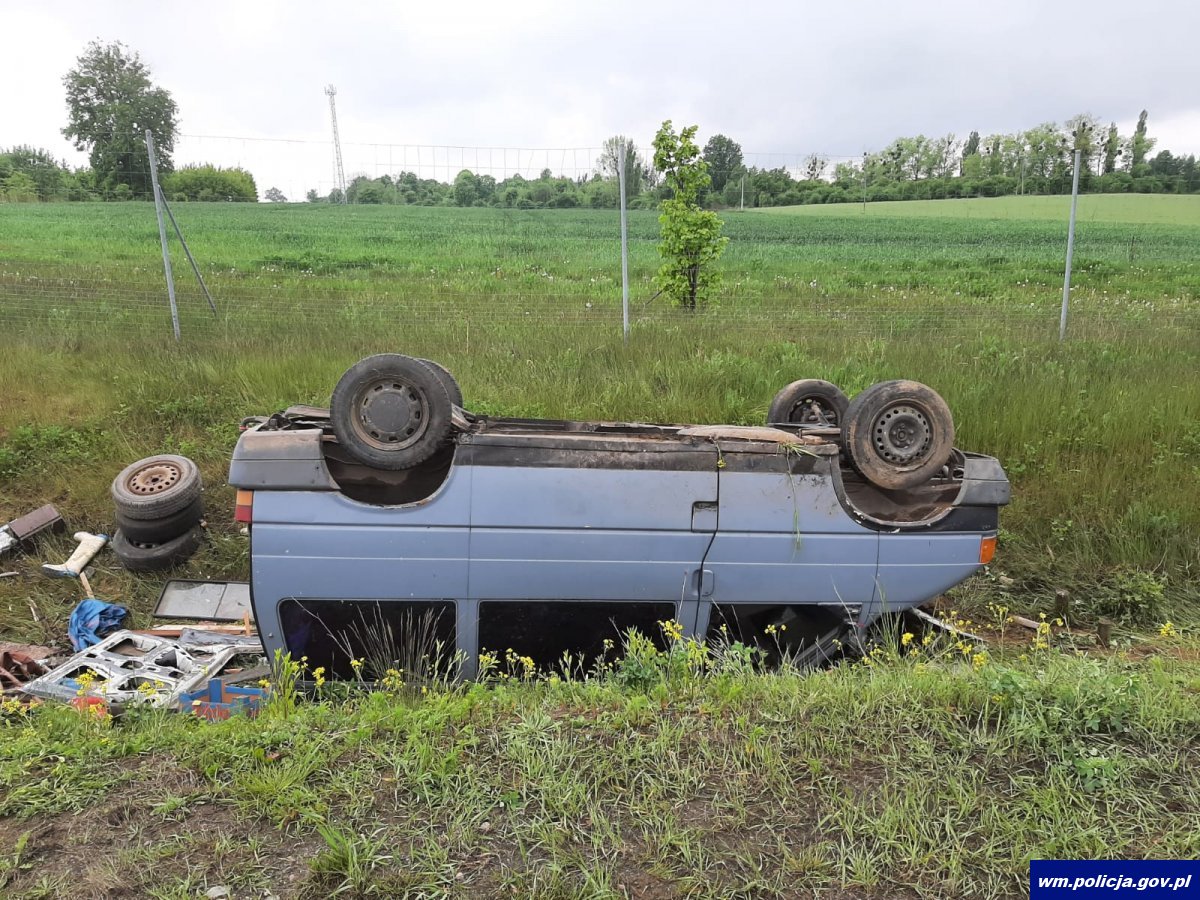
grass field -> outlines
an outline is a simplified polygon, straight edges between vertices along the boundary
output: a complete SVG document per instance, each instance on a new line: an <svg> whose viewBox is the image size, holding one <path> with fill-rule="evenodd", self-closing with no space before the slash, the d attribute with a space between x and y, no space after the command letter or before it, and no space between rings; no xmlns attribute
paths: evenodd
<svg viewBox="0 0 1200 900"><path fill-rule="evenodd" d="M1029 220L1065 222L1069 215L1070 196L1007 196L994 198L876 202L857 207L859 213L869 217L914 217ZM1118 195L1084 194L1078 198L1077 223L1154 224L1200 226L1200 196L1180 195L1122 194ZM760 211L772 215L798 214L839 218L849 213L843 204L767 208Z"/></svg>
<svg viewBox="0 0 1200 900"><path fill-rule="evenodd" d="M912 203L902 219L881 205L727 214L729 243L719 304L692 317L652 300L656 223L650 212L631 216L634 333L621 341L616 216L610 212L182 205L176 211L221 309L213 319L178 257L184 341L170 339L152 208L144 203L0 207L0 520L54 501L77 529L111 530L110 479L130 460L163 451L194 457L205 476L209 542L176 577L247 577L247 540L235 530L225 471L240 417L300 402L324 403L343 368L370 351L397 350L442 360L457 374L472 409L531 416L758 423L778 388L797 377L827 377L851 393L883 378L914 377L940 390L954 411L961 446L999 456L1015 484L996 565L956 593L954 603L999 626L998 606L1037 615L1066 586L1084 630L1101 614L1118 619L1116 648L1103 654L1067 635L1050 648L1007 634L982 661L951 646L815 674L756 675L728 653L695 673L684 648L587 681L519 683L340 696L213 727L154 713L111 724L56 710L0 713L0 892L5 896L194 896L219 883L246 897L268 887L279 896L782 897L1022 897L1030 856L1195 856L1200 669L1193 631L1200 616L1200 381L1194 374L1200 339L1200 224L1170 197L1098 197L1079 228L1070 341L1056 342L1065 223L1039 215L1060 197L1005 200L1022 218L976 216L974 207ZM40 578L38 561L65 557L70 543L59 537L4 565L19 576L0 581L0 638L62 643L75 585ZM162 579L129 575L108 555L97 558L93 586L146 624ZM1156 637L1168 617L1186 637Z"/></svg>

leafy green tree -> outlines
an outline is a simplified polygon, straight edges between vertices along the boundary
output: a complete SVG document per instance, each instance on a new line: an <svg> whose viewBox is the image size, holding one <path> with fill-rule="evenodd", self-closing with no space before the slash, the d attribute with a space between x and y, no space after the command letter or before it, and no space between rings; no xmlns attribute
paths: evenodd
<svg viewBox="0 0 1200 900"><path fill-rule="evenodd" d="M703 152L703 160L707 165L713 192L720 193L731 179L740 176L743 169L744 158L741 146L730 138L722 134L716 134L706 142Z"/></svg>
<svg viewBox="0 0 1200 900"><path fill-rule="evenodd" d="M33 178L25 172L16 171L11 173L6 177L0 179L0 198L7 202L35 202L39 200L36 183Z"/></svg>
<svg viewBox="0 0 1200 900"><path fill-rule="evenodd" d="M287 199L281 190L276 187L271 187L264 193L264 197L267 201L276 203L283 202L287 202Z"/></svg>
<svg viewBox="0 0 1200 900"><path fill-rule="evenodd" d="M153 134L160 173L167 174L173 169L171 156L178 130L177 107L169 92L152 84L149 70L138 55L119 42L107 44L93 41L64 78L68 111L68 124L61 132L73 141L76 149L88 151L91 166L102 189L112 191L118 184L126 184L138 196L150 196L151 186L145 143L146 129Z"/></svg>
<svg viewBox="0 0 1200 900"><path fill-rule="evenodd" d="M980 144L981 138L979 132L972 130L963 146L961 160L960 173L966 176L967 158L973 156L978 157L980 152Z"/></svg>
<svg viewBox="0 0 1200 900"><path fill-rule="evenodd" d="M729 239L720 234L722 222L714 212L700 209L699 195L711 185L707 163L702 159L695 138L697 126L684 127L677 136L670 120L665 120L654 138L654 166L662 174L663 182L671 197L661 202L660 224L662 237L659 250L664 262L656 278L659 289L680 306L693 312L717 286L720 277L714 266Z"/></svg>
<svg viewBox="0 0 1200 900"><path fill-rule="evenodd" d="M1135 131L1130 143L1130 165L1131 173L1136 177L1147 174L1149 170L1145 163L1149 153L1154 147L1156 140L1148 137L1147 132L1147 124L1148 114L1147 110L1142 110L1139 116Z"/></svg>
<svg viewBox="0 0 1200 900"><path fill-rule="evenodd" d="M455 179L452 190L455 205L462 207L471 207L481 196L479 181L476 175L469 170L464 169L458 173Z"/></svg>
<svg viewBox="0 0 1200 900"><path fill-rule="evenodd" d="M644 188L647 175L647 165L635 143L622 135L616 135L604 140L597 164L597 169L600 175L616 183L619 173L620 146L623 141L626 147L625 170L627 199L637 196ZM615 206L619 203L619 194L614 194L614 199L610 205Z"/></svg>
<svg viewBox="0 0 1200 900"><path fill-rule="evenodd" d="M321 202L321 198L316 189L309 189L306 193L306 202L313 203Z"/></svg>
<svg viewBox="0 0 1200 900"><path fill-rule="evenodd" d="M1121 143L1116 123L1112 122L1109 127L1103 146L1103 174L1110 174L1115 172L1117 159L1120 154Z"/></svg>
<svg viewBox="0 0 1200 900"><path fill-rule="evenodd" d="M247 171L237 167L226 169L206 164L185 166L181 169L162 178L162 186L166 196L184 195L188 200L238 202L257 202L258 197L254 177ZM113 194L124 193L118 186Z"/></svg>
<svg viewBox="0 0 1200 900"><path fill-rule="evenodd" d="M43 200L61 199L66 196L73 176L64 164L60 164L48 151L24 145L17 145L6 151L0 151L0 178L19 172L28 176L35 185L36 199Z"/></svg>

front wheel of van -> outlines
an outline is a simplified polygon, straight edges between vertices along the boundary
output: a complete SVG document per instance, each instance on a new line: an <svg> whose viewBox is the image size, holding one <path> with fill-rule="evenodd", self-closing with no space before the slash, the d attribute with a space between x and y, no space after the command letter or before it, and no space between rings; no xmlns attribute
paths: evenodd
<svg viewBox="0 0 1200 900"><path fill-rule="evenodd" d="M330 417L339 442L351 456L372 467L389 470L411 469L430 458L449 438L451 431L451 399L441 378L426 364L414 358L398 354L379 354L359 361L341 377L332 395Z"/></svg>
<svg viewBox="0 0 1200 900"><path fill-rule="evenodd" d="M839 426L844 418L849 402L847 396L835 385L827 381L816 379L803 379L791 383L777 393L768 410L767 425L783 423L823 426Z"/></svg>
<svg viewBox="0 0 1200 900"><path fill-rule="evenodd" d="M858 471L874 484L884 489L897 490L919 486L935 475L947 461L953 451L954 427L951 413L943 398L927 386L914 381L898 380L876 384L856 395L850 403L842 424L842 434L844 447Z"/></svg>

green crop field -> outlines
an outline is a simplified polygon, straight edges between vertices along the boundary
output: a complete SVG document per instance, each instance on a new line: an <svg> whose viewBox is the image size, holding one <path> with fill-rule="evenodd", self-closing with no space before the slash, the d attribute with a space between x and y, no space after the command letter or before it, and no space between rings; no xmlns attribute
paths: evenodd
<svg viewBox="0 0 1200 900"><path fill-rule="evenodd" d="M994 198L983 198L876 202L856 207L859 213L868 217L915 217L1032 220L1053 221L1063 225L1069 216L1070 196L1006 196ZM1200 225L1200 196L1191 195L1111 194L1084 194L1078 200L1077 221L1082 224L1097 222L1132 224ZM849 214L848 206L839 204L767 208L760 211L772 215L800 214L841 218Z"/></svg>
<svg viewBox="0 0 1200 900"><path fill-rule="evenodd" d="M183 341L172 340L152 205L133 204L0 205L0 521L53 501L76 529L111 531L110 480L128 462L158 452L182 452L198 461L206 482L208 542L174 577L247 577L247 539L234 527L226 467L241 416L325 401L341 372L363 354L387 350L435 358L454 370L471 409L526 416L760 423L775 391L797 377L826 377L850 392L901 376L927 382L950 402L962 447L999 456L1014 483L995 565L949 598L992 641L986 652L954 641L912 645L821 673L760 675L738 647L633 646L626 663L526 683L519 665L475 686L412 682L368 695L332 685L303 703L282 682L262 718L213 724L144 709L113 723L58 706L27 712L0 705L0 894L17 897L198 896L220 884L239 896L584 897L1014 897L1026 895L1029 857L1197 857L1196 828L1200 534L1200 226L1193 197L1086 197L1081 206L1068 341L1057 342L1067 207L1060 197L728 212L720 294L696 315L669 308L654 292L656 215L630 215L633 333L622 341L617 216L612 211L180 204L175 210L219 307L214 318L176 251ZM65 558L72 544L59 536L1 564L0 639L62 644L78 586L38 575L39 561ZM162 578L130 575L107 553L95 559L95 593L130 607L135 627L147 624ZM1056 588L1070 589L1076 628L1030 633L1008 623L1007 612L1048 613ZM1114 648L1099 652L1088 638L1099 616L1116 620Z"/></svg>

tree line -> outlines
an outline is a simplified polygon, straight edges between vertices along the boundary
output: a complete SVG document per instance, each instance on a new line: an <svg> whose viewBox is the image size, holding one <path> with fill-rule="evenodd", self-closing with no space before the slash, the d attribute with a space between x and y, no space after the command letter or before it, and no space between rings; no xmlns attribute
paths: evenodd
<svg viewBox="0 0 1200 900"><path fill-rule="evenodd" d="M1075 150L1082 156L1080 185L1082 192L1200 193L1200 170L1194 155L1177 156L1164 149L1153 155L1156 140L1148 134L1148 112L1142 111L1133 134L1121 135L1114 121L1106 127L1090 113L1008 134L899 138L879 152L864 154L861 161L835 163L818 154L808 156L799 168L746 166L741 144L722 134L711 136L700 154L711 180L694 198L703 207L718 208L1061 193L1070 192ZM73 169L44 149L21 145L0 151L0 202L152 198L144 135L148 129L154 137L164 193L171 200L256 202L260 197L253 175L244 169L200 164L175 169L172 156L178 132L178 109L169 92L153 84L148 67L124 44L93 41L64 78L69 120L62 133L88 154L89 166ZM307 192L309 202L515 208L615 208L618 204L619 149L624 144L628 206L656 208L674 196L674 187L631 141L619 135L606 140L594 171L572 179L545 169L536 179L513 175L501 180L465 168L450 183L408 172L353 178L345 191ZM280 189L271 186L263 195L268 201L287 201Z"/></svg>

